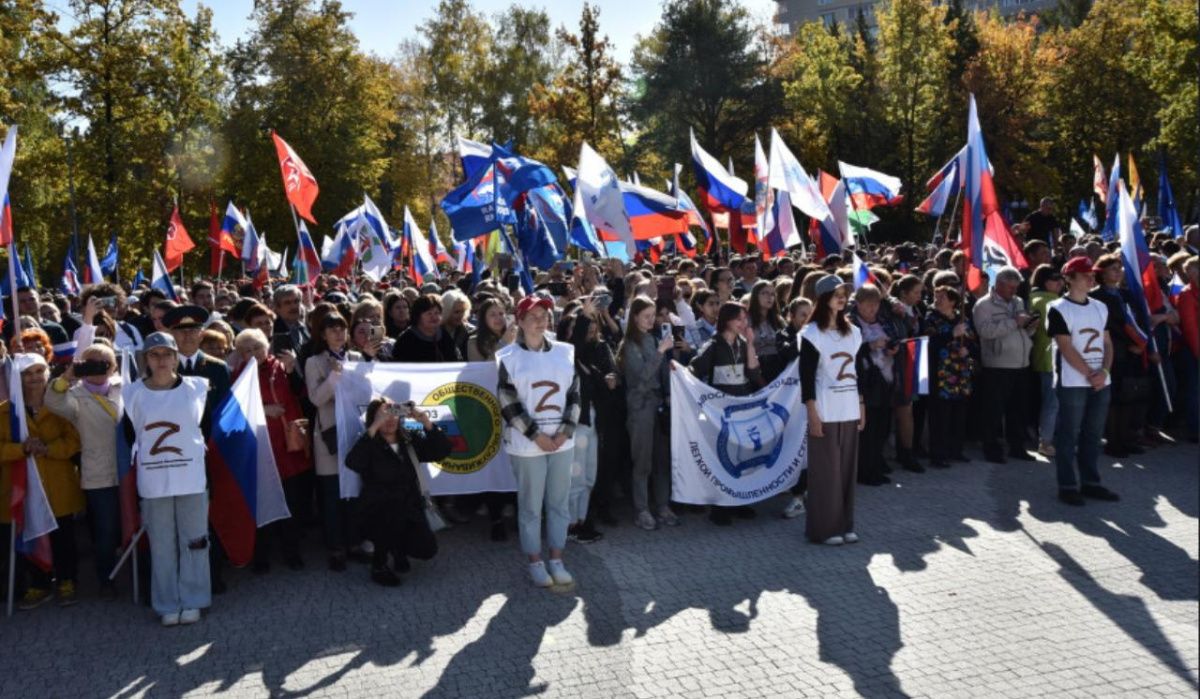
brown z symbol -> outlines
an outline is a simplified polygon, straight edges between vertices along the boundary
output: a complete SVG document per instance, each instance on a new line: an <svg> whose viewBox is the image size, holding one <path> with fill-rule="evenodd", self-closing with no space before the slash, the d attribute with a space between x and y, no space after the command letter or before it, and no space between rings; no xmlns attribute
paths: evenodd
<svg viewBox="0 0 1200 699"><path fill-rule="evenodd" d="M153 456L162 453L171 453L177 455L182 455L181 450L176 447L163 445L164 440L173 435L179 432L180 428L177 424L160 420L159 422L150 423L145 426L146 431L162 428L164 431L154 443L149 450L149 454Z"/></svg>
<svg viewBox="0 0 1200 699"><path fill-rule="evenodd" d="M556 382L547 380L535 382L530 386L535 389L540 388L549 388L535 407L534 412L555 411L561 413L562 407L555 405L546 405L547 401L561 390L561 386Z"/></svg>

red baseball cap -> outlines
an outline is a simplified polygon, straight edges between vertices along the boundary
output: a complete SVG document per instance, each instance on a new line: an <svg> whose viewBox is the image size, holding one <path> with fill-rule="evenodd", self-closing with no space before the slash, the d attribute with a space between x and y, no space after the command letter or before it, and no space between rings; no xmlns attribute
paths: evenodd
<svg viewBox="0 0 1200 699"><path fill-rule="evenodd" d="M1066 262L1062 268L1061 273L1065 276L1080 273L1093 273L1094 269L1090 258L1083 256L1077 256Z"/></svg>
<svg viewBox="0 0 1200 699"><path fill-rule="evenodd" d="M535 294L523 298L518 304L516 308L516 319L519 320L523 318L525 314L536 307L542 307L548 312L552 312L554 305L552 301L546 297Z"/></svg>

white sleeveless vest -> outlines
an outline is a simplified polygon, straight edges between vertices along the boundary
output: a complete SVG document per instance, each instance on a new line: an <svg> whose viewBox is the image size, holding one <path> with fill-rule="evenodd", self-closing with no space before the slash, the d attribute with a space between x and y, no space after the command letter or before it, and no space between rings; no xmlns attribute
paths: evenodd
<svg viewBox="0 0 1200 699"><path fill-rule="evenodd" d="M819 351L820 357L815 382L817 411L822 421L832 423L858 421L860 417L855 359L861 344L861 331L857 326L851 325L849 334L843 335L835 330L822 331L814 323L808 323L800 334Z"/></svg>
<svg viewBox="0 0 1200 699"><path fill-rule="evenodd" d="M179 386L169 390L151 390L142 382L132 383L124 395L126 413L133 425L137 441L137 478L139 494L144 498L157 498L202 493L206 487L205 456L206 448L201 428L208 388L208 380L202 377L183 377Z"/></svg>
<svg viewBox="0 0 1200 699"><path fill-rule="evenodd" d="M548 435L554 435L561 425L567 394L575 378L574 347L568 343L547 341L550 345L550 351L529 351L514 343L499 350L495 356L504 367L527 413L539 425L540 431ZM544 452L535 443L510 426L504 428L505 447L509 454L520 456L540 456L552 452ZM573 439L567 439L555 453L573 449Z"/></svg>
<svg viewBox="0 0 1200 699"><path fill-rule="evenodd" d="M1070 333L1071 344L1090 368L1094 370L1103 368L1104 354L1104 334L1106 327L1108 310L1105 304L1089 297L1086 303L1080 304L1065 298L1061 298L1050 303L1048 307L1057 311L1063 319ZM1053 342L1053 347L1058 386L1069 387L1091 387L1087 377L1078 371L1060 356L1057 342ZM1111 384L1111 377L1105 376L1105 386Z"/></svg>

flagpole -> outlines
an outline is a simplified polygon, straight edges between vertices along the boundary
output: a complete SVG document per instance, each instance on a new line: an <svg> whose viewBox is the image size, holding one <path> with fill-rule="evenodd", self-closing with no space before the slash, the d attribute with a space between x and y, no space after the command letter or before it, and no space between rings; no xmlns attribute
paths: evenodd
<svg viewBox="0 0 1200 699"><path fill-rule="evenodd" d="M948 241L957 212L958 206L961 199L964 188L960 186L956 194L951 216L949 220L945 236ZM960 230L960 240L961 238L961 228Z"/></svg>
<svg viewBox="0 0 1200 699"><path fill-rule="evenodd" d="M7 616L12 617L13 609L15 588L16 546L16 527L17 512L10 512L10 525L9 569L7 603ZM12 309L13 313L12 317L14 325L12 337L16 339L20 337L20 316L16 289L17 289L15 268L16 240L9 242L8 251L8 272L10 284ZM28 468L23 458L19 467L15 465L10 468ZM21 435L12 435L18 439ZM19 385L15 390L21 390Z"/></svg>

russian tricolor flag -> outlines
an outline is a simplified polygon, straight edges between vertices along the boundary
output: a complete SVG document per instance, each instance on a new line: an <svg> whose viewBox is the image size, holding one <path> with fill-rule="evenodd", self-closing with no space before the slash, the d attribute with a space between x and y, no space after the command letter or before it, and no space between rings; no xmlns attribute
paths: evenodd
<svg viewBox="0 0 1200 699"><path fill-rule="evenodd" d="M932 216L942 216L949 200L957 193L959 186L958 156L950 162L929 181L935 183L928 197L917 206L916 211Z"/></svg>
<svg viewBox="0 0 1200 699"><path fill-rule="evenodd" d="M211 504L209 512L210 522L230 560L236 566L245 566L253 558L256 528L290 516L271 446L260 391L257 361L251 357L234 383L230 393L217 409L208 448L208 464Z"/></svg>
<svg viewBox="0 0 1200 699"><path fill-rule="evenodd" d="M429 275L437 277L437 269L432 257L429 252L429 244L417 226L410 212L406 205L404 213L404 225L401 244L402 254L409 258L409 271L417 285L423 284L425 276Z"/></svg>
<svg viewBox="0 0 1200 699"><path fill-rule="evenodd" d="M1155 275L1154 266L1138 218L1135 206L1122 180L1113 194L1117 199L1114 224L1119 238L1127 291L1131 297L1130 307L1136 316L1148 323L1151 312L1163 306L1162 292ZM1153 343L1153 339L1139 323L1130 319L1134 330L1143 340Z"/></svg>
<svg viewBox="0 0 1200 699"><path fill-rule="evenodd" d="M991 170L983 140L974 94L969 97L968 140L963 161L963 184L964 188L962 230L962 247L968 258L968 288L975 288L981 281L980 271L984 263L984 243L988 218L999 211L998 199L996 195Z"/></svg>
<svg viewBox="0 0 1200 699"><path fill-rule="evenodd" d="M915 337L902 341L905 350L902 363L899 368L901 373L901 388L906 401L917 395L927 395L929 391L929 348L928 337Z"/></svg>
<svg viewBox="0 0 1200 699"><path fill-rule="evenodd" d="M866 168L852 165L839 161L838 165L841 176L855 209L865 210L877 206L895 205L903 199L900 190L902 185L899 178Z"/></svg>
<svg viewBox="0 0 1200 699"><path fill-rule="evenodd" d="M297 272L297 284L302 285L312 284L321 272L322 262L317 250L305 223L301 220L298 230L298 248L295 258L295 265Z"/></svg>
<svg viewBox="0 0 1200 699"><path fill-rule="evenodd" d="M429 245L430 253L436 263L444 262L449 264L453 261L439 236L434 218L431 216L430 226Z"/></svg>
<svg viewBox="0 0 1200 699"><path fill-rule="evenodd" d="M856 251L852 251L853 273L853 287L856 290L869 283L874 285L879 286L877 279L866 263L858 256Z"/></svg>

